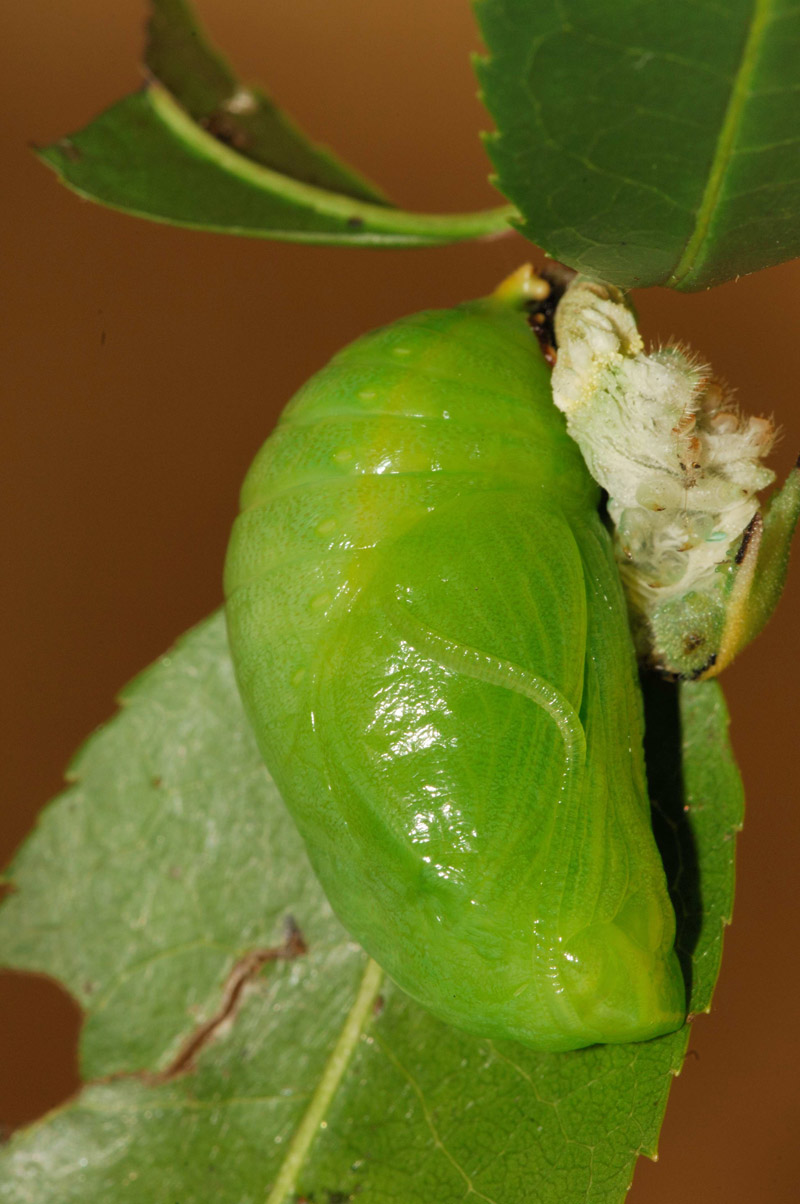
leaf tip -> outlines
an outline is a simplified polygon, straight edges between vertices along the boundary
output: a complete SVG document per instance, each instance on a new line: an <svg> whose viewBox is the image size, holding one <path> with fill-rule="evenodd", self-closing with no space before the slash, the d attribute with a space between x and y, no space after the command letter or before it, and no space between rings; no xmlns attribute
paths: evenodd
<svg viewBox="0 0 800 1204"><path fill-rule="evenodd" d="M69 164L79 162L82 157L82 152L70 137L63 137L45 146L30 144L30 150L40 161L60 173L67 168Z"/></svg>

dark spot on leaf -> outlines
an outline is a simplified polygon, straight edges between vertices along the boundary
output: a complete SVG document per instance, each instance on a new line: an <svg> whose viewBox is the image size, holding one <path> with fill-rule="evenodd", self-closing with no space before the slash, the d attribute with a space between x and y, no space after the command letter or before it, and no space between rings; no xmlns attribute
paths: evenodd
<svg viewBox="0 0 800 1204"><path fill-rule="evenodd" d="M717 655L715 652L706 663L688 675L688 680L696 680L708 671L716 663Z"/></svg>
<svg viewBox="0 0 800 1204"><path fill-rule="evenodd" d="M348 218L346 223L348 228L353 230L360 229L364 226L364 219L355 215Z"/></svg>
<svg viewBox="0 0 800 1204"><path fill-rule="evenodd" d="M303 936L302 932L293 916L287 915L285 922L285 936L283 957L288 960L305 954L308 950L308 946Z"/></svg>
<svg viewBox="0 0 800 1204"><path fill-rule="evenodd" d="M244 153L247 149L250 141L248 135L230 115L223 112L218 111L203 119L199 122L214 138L235 150Z"/></svg>
<svg viewBox="0 0 800 1204"><path fill-rule="evenodd" d="M68 138L61 138L56 144L63 153L65 158L71 162L79 162L82 158L82 153L78 147Z"/></svg>
<svg viewBox="0 0 800 1204"><path fill-rule="evenodd" d="M151 787L158 789L162 784L162 778L156 774L151 780Z"/></svg>

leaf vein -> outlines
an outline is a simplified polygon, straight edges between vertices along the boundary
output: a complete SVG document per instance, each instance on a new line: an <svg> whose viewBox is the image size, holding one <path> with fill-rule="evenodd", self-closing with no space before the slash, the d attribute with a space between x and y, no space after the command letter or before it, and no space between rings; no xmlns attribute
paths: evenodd
<svg viewBox="0 0 800 1204"><path fill-rule="evenodd" d="M751 86L764 35L772 14L772 0L754 0L753 19L744 47L739 67L734 78L733 86L703 195L696 215L694 229L667 283L670 287L676 287L693 271L702 247L707 238L731 162L735 154L735 145L746 101L751 93Z"/></svg>
<svg viewBox="0 0 800 1204"><path fill-rule="evenodd" d="M383 980L383 972L374 960L369 959L353 1004L347 1016L337 1041L326 1063L310 1102L296 1129L272 1187L266 1199L266 1204L282 1204L294 1189L300 1172L349 1065L372 1010Z"/></svg>
<svg viewBox="0 0 800 1204"><path fill-rule="evenodd" d="M467 1196L474 1195L488 1204L498 1204L495 1200L481 1192L475 1187L470 1177L442 1140L426 1102L423 1092L413 1075L399 1060L384 1043L377 1039L377 1043L387 1058L406 1079L412 1088L418 1099L425 1122L431 1133L436 1147L446 1158L465 1183L467 1188ZM273 1204L270 1200L266 1204Z"/></svg>

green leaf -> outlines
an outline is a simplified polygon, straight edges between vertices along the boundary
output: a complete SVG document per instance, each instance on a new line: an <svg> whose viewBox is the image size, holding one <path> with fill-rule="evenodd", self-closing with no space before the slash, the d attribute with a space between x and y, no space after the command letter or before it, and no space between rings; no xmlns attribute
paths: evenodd
<svg viewBox="0 0 800 1204"><path fill-rule="evenodd" d="M0 942L11 965L59 977L87 1009L80 1054L87 1085L76 1099L10 1140L2 1156L0 1199L7 1204L98 1204L123 1197L132 1204L280 1204L284 1201L455 1204L469 1194L494 1204L597 1204L623 1200L638 1153L653 1153L671 1079L681 1066L689 1029L651 1042L548 1055L472 1037L439 1023L399 991L348 937L331 913L305 858L302 845L262 765L239 703L221 614L201 625L124 692L121 713L90 740L71 767L72 786L49 807L9 873L15 888L0 911ZM675 687L651 682L651 781L663 822L681 913L683 950L694 975L692 1008L707 1007L717 968L722 927L731 907L733 835L741 820L741 787L727 742L725 707L715 682L684 687L680 700Z"/></svg>
<svg viewBox="0 0 800 1204"><path fill-rule="evenodd" d="M242 85L223 58L209 45L189 5L183 0L152 0L145 57L146 67L193 120L246 158L294 179L365 201L388 204L382 193L325 149L312 144L260 89Z"/></svg>
<svg viewBox="0 0 800 1204"><path fill-rule="evenodd" d="M523 232L555 257L585 273L627 287L661 284L688 290L706 287L800 255L800 9L788 0L733 0L721 5L655 0L580 1L474 0L489 57L477 66L486 103L498 129L488 142L502 192L523 212Z"/></svg>
<svg viewBox="0 0 800 1204"><path fill-rule="evenodd" d="M133 215L209 231L300 242L395 247L434 245L489 236L508 229L511 207L464 214L414 214L391 207L379 191L325 149L311 144L263 92L242 85L204 38L185 0L153 0L146 59L151 81L144 90L118 102L82 130L39 151L41 159L55 170L62 181L81 195Z"/></svg>

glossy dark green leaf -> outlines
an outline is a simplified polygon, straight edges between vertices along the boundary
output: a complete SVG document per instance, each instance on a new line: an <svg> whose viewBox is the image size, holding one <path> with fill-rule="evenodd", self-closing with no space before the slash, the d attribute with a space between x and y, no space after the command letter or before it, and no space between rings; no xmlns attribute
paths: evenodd
<svg viewBox="0 0 800 1204"><path fill-rule="evenodd" d="M625 287L664 284L683 289L700 289L800 255L800 9L788 0L728 0L723 4L652 0L474 0L489 56L478 68L487 105L498 130L488 141L500 188L524 215L523 232L555 257L584 272Z"/></svg>
<svg viewBox="0 0 800 1204"><path fill-rule="evenodd" d="M509 206L483 212L437 215L409 213L390 206L381 193L324 148L313 145L261 91L242 85L200 33L190 7L182 0L153 0L146 59L152 82L142 91L118 102L80 131L41 150L40 157L56 171L62 181L83 196L134 215L199 229L286 241L396 247L433 245L483 237L504 231L513 212Z"/></svg>
<svg viewBox="0 0 800 1204"><path fill-rule="evenodd" d="M0 944L8 963L61 978L87 1011L80 1058L88 1084L76 1099L10 1140L0 1162L0 1199L7 1204L97 1204L123 1198L133 1204L295 1204L299 1200L456 1204L470 1194L490 1204L607 1204L623 1200L638 1153L653 1153L669 1087L685 1051L689 1029L652 1042L546 1055L465 1035L436 1021L389 983L336 923L308 866L301 843L259 758L239 704L220 614L195 630L124 692L121 713L90 740L71 767L72 786L50 807L9 873L16 888L0 911ZM731 910L733 835L741 820L741 788L727 742L727 719L719 688L712 683L683 688L658 686L649 704L664 737L651 738L652 777L681 909L685 956L694 976L692 1007L707 1007L716 972L722 924Z"/></svg>

